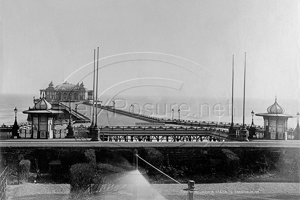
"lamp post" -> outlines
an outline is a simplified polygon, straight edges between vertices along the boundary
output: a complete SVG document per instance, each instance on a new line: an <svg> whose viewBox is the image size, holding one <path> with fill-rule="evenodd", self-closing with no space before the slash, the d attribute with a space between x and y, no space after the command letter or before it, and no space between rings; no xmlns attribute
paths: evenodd
<svg viewBox="0 0 300 200"><path fill-rule="evenodd" d="M252 111L251 113L252 117L252 121L251 126L249 130L249 138L253 138L253 137L255 134L255 130L256 130L253 119L254 115L255 114L253 110Z"/></svg>
<svg viewBox="0 0 300 200"><path fill-rule="evenodd" d="M130 108L133 107L133 111L132 111L134 114L134 106L135 105L131 104Z"/></svg>
<svg viewBox="0 0 300 200"><path fill-rule="evenodd" d="M69 106L69 123L67 127L68 132L66 138L72 138L76 137L74 136L74 132L73 127L71 121L72 120L71 113L72 112L71 103Z"/></svg>
<svg viewBox="0 0 300 200"><path fill-rule="evenodd" d="M115 101L112 101L113 105L113 109L115 109Z"/></svg>
<svg viewBox="0 0 300 200"><path fill-rule="evenodd" d="M251 126L255 125L254 124L253 119L254 114L253 109L251 113L252 117L252 121Z"/></svg>
<svg viewBox="0 0 300 200"><path fill-rule="evenodd" d="M113 105L114 115L115 113L115 101L112 101Z"/></svg>
<svg viewBox="0 0 300 200"><path fill-rule="evenodd" d="M18 109L15 107L14 111L15 115L15 119L14 124L12 128L12 137L10 138L16 138L14 137L19 138L20 138L18 131L19 127L17 121L17 115Z"/></svg>
<svg viewBox="0 0 300 200"><path fill-rule="evenodd" d="M17 121L17 115L18 109L15 107L14 111L15 115L15 121Z"/></svg>
<svg viewBox="0 0 300 200"><path fill-rule="evenodd" d="M79 104L75 104L75 109L77 119L78 117L77 107L79 106Z"/></svg>
<svg viewBox="0 0 300 200"><path fill-rule="evenodd" d="M172 116L172 122L174 119L174 109L171 110L172 114L171 112Z"/></svg>
<svg viewBox="0 0 300 200"><path fill-rule="evenodd" d="M294 128L293 136L294 141L295 140L299 140L300 138L300 132L299 121L299 117L300 115L298 111L296 116L297 118L297 124L295 130Z"/></svg>
<svg viewBox="0 0 300 200"><path fill-rule="evenodd" d="M72 89L69 93L67 98L69 98L69 123L67 127L68 132L66 138L74 138L75 136L74 137L74 132L72 124L71 120L72 122L72 115L71 117L72 113L72 107L71 103L72 93Z"/></svg>
<svg viewBox="0 0 300 200"><path fill-rule="evenodd" d="M180 109L178 109L178 116L180 122Z"/></svg>

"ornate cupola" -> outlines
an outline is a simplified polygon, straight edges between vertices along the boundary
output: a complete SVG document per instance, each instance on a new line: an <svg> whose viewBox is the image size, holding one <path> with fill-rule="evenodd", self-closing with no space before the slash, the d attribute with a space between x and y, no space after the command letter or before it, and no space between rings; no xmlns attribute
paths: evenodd
<svg viewBox="0 0 300 200"><path fill-rule="evenodd" d="M33 109L38 110L49 110L53 107L52 106L44 97L39 100L37 102L34 106Z"/></svg>
<svg viewBox="0 0 300 200"><path fill-rule="evenodd" d="M271 114L282 114L284 113L284 109L277 103L277 97L275 97L275 101L272 105L267 108L267 112Z"/></svg>

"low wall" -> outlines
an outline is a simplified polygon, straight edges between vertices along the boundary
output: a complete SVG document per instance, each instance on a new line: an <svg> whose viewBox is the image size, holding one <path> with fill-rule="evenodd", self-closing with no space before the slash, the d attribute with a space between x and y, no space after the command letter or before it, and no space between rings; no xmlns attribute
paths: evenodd
<svg viewBox="0 0 300 200"><path fill-rule="evenodd" d="M159 148L141 148L136 148L141 157L170 175L180 177L211 176L209 177L217 176L228 177L232 179L244 174L262 173L279 173L287 177L286 181L292 181L299 182L300 172L300 148L294 148L278 147L270 148L262 148L252 147L248 148L230 147L206 147L198 148L192 147L178 148L180 147L172 148L161 147ZM48 147L30 147L26 148L8 147L1 147L1 157L0 157L2 165L14 165L18 159L29 159L33 164L36 159L41 172L49 172L49 163L53 160L61 160L61 172L68 172L70 166L76 163L87 162L84 152L89 149L95 150L97 162L106 163L113 163L117 165L133 165L134 156L133 155L134 148L105 148L97 147L93 148L67 147L58 147L54 148ZM140 160L139 167L145 169L147 173L155 175L156 171Z"/></svg>

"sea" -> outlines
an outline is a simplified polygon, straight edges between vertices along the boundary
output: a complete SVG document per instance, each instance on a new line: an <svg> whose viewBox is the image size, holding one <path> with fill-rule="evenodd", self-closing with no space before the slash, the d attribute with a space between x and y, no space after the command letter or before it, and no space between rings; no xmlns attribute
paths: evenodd
<svg viewBox="0 0 300 200"><path fill-rule="evenodd" d="M175 99L171 97L159 97L161 98L151 97L147 98L140 96L127 96L125 97L115 97L114 99L116 109L126 110L132 112L164 118L171 119L171 118L176 119L180 118L182 120L223 122L227 123L231 122L231 100L225 98L216 100L212 98L179 98ZM33 101L34 95L32 94L0 94L0 126L4 124L7 125L13 125L15 117L14 109L18 108L17 117L18 124L27 122L27 114L21 113L34 105ZM247 99L245 109L245 124L251 124L252 120L251 110L255 113L266 113L268 107L274 103L275 100L265 99ZM300 103L296 100L286 99L288 100L277 100L278 104L284 108L286 114L294 115L296 117L288 119L288 128L295 128L297 123L296 113L300 110ZM243 120L243 103L242 99L234 99L234 123L242 124ZM263 126L263 118L255 115L254 114L253 119L255 125ZM107 97L106 99L103 99L103 104L111 102L113 101Z"/></svg>

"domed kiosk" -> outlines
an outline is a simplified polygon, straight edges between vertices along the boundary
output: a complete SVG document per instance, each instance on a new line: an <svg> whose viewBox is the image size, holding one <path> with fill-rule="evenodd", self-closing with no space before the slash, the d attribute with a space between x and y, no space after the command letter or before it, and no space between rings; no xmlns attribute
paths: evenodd
<svg viewBox="0 0 300 200"><path fill-rule="evenodd" d="M33 107L28 110L23 111L24 114L28 114L32 122L31 125L31 138L45 138L43 139L49 138L53 138L53 122L56 116L63 113L63 111L59 110L54 110L52 109L52 105L48 102L44 96L38 100Z"/></svg>
<svg viewBox="0 0 300 200"><path fill-rule="evenodd" d="M275 102L270 106L267 109L267 113L259 113L255 115L258 116L262 116L264 120L265 134L265 139L279 139L277 140L285 139L285 135L287 134L287 126L288 118L293 118L293 116L288 114L284 114L284 110L277 102L277 98L275 98Z"/></svg>

